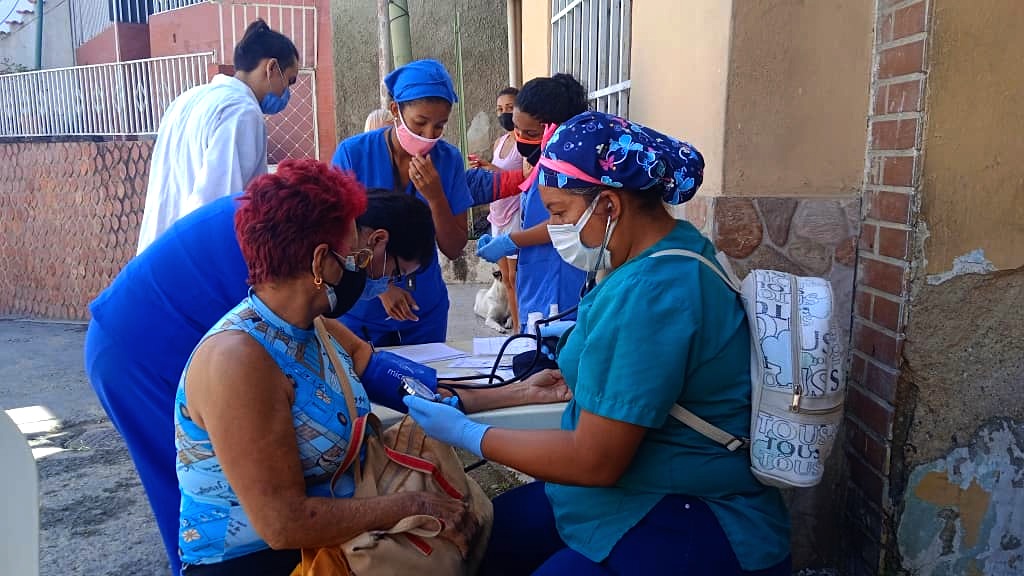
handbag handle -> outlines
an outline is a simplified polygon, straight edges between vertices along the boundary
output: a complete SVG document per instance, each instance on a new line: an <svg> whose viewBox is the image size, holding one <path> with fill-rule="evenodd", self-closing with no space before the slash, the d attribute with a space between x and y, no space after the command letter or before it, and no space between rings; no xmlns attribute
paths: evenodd
<svg viewBox="0 0 1024 576"><path fill-rule="evenodd" d="M349 441L341 464L332 477L331 484L332 496L334 486L337 480L348 468L354 464L356 468L356 482L361 477L358 456L363 441L365 426L365 417L358 417L354 396L347 372L336 351L333 338L327 330L323 317L319 316L314 321L315 330L321 347L325 350L340 384L345 400L348 413L348 419L352 426Z"/></svg>

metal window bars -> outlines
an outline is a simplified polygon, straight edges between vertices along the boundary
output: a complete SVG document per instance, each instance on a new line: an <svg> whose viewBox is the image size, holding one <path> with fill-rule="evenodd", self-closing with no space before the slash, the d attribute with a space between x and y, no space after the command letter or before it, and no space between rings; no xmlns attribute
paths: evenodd
<svg viewBox="0 0 1024 576"><path fill-rule="evenodd" d="M631 28L632 0L552 0L551 37L551 73L570 73L588 89L588 95L593 109L625 117L629 111Z"/></svg>

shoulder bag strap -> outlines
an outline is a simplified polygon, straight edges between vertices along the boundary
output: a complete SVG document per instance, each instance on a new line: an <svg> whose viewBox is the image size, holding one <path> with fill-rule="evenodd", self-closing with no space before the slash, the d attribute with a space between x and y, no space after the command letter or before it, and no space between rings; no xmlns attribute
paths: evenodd
<svg viewBox="0 0 1024 576"><path fill-rule="evenodd" d="M669 413L679 421L708 438L724 446L730 451L734 451L747 445L747 441L737 437L715 426L678 404L674 404ZM720 268L712 263L709 259L702 255L692 251L681 249L668 249L654 253L649 257L679 256L692 258L700 262L716 273L728 287L737 293L741 293L741 287L735 276L731 274L731 270L724 265Z"/></svg>
<svg viewBox="0 0 1024 576"><path fill-rule="evenodd" d="M366 418L358 416L355 400L347 372L335 349L334 341L325 326L323 317L318 317L313 321L320 345L326 352L330 362L333 367L344 395L349 419L352 424L349 440L342 463L332 476L331 485L332 496L336 482L349 467L355 465L355 478L358 483L361 473L358 455L365 437Z"/></svg>

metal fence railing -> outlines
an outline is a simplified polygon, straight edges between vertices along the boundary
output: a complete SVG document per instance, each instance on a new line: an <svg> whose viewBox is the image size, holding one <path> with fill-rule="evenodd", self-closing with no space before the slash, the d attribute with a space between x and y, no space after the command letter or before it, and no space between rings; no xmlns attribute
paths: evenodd
<svg viewBox="0 0 1024 576"><path fill-rule="evenodd" d="M288 107L281 113L266 117L268 140L268 163L277 164L284 160L292 158L319 158L317 102L316 97L316 75L314 70L301 70L298 75L297 81L291 88L291 97Z"/></svg>
<svg viewBox="0 0 1024 576"><path fill-rule="evenodd" d="M317 66L318 21L316 6L290 5L262 3L218 2L219 8L220 48L221 60L226 64L233 64L233 48L241 39L247 26L257 18L261 18L274 30L286 35L295 43L299 56L299 67L303 69L313 69Z"/></svg>
<svg viewBox="0 0 1024 576"><path fill-rule="evenodd" d="M154 14L168 11L204 3L211 1L209 0L154 0Z"/></svg>
<svg viewBox="0 0 1024 576"><path fill-rule="evenodd" d="M552 10L551 27L551 73L569 73L576 77L588 90L593 109L622 116L628 116L630 80L630 65L632 0L551 0Z"/></svg>
<svg viewBox="0 0 1024 576"><path fill-rule="evenodd" d="M184 91L208 81L210 67L214 61L212 52L96 65L37 71L0 76L0 99L4 104L0 109L0 137L19 137L73 135L131 135L156 133L163 114L170 102Z"/></svg>

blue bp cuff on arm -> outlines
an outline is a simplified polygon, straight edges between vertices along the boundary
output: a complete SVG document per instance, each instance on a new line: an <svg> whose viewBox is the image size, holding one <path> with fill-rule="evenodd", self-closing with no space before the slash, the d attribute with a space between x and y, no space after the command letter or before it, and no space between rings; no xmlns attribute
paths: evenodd
<svg viewBox="0 0 1024 576"><path fill-rule="evenodd" d="M404 413L408 410L402 399L404 395L401 391L401 377L406 376L414 378L422 383L432 391L436 392L437 386L437 373L435 369L412 361L388 351L378 351L373 354L363 373L361 380L371 401Z"/></svg>

